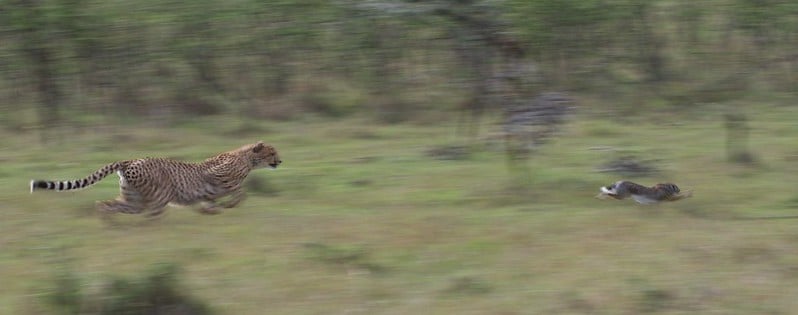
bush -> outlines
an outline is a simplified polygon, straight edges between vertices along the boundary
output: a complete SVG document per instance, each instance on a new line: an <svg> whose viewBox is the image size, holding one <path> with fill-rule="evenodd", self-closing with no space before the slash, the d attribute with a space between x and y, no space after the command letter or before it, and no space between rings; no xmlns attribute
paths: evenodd
<svg viewBox="0 0 798 315"><path fill-rule="evenodd" d="M138 278L130 279L119 277L113 279L99 292L93 295L88 295L81 291L80 279L71 271L65 272L57 277L54 291L48 295L48 301L54 308L58 314L141 314L164 315L202 315L211 314L209 308L203 303L185 294L185 290L179 286L179 267L173 264L158 264Z"/></svg>
<svg viewBox="0 0 798 315"><path fill-rule="evenodd" d="M333 246L314 242L302 244L309 255L308 258L315 261L330 265L338 266L342 266L348 269L352 268L370 272L371 273L377 273L386 271L385 267L372 261L367 248L359 246L345 246L339 245Z"/></svg>
<svg viewBox="0 0 798 315"><path fill-rule="evenodd" d="M361 108L366 101L365 93L361 90L347 84L342 81L328 80L326 81L310 84L302 90L298 101L302 107L310 111L331 117L343 117L354 113Z"/></svg>
<svg viewBox="0 0 798 315"><path fill-rule="evenodd" d="M81 314L81 310L83 303L83 298L80 281L74 272L64 271L55 276L55 288L47 297L49 303L57 309L58 309L60 314Z"/></svg>

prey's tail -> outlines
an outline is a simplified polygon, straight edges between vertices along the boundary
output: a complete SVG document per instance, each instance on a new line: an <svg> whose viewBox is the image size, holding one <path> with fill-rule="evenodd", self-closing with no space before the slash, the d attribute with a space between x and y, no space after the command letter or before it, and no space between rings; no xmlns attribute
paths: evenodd
<svg viewBox="0 0 798 315"><path fill-rule="evenodd" d="M34 190L41 189L61 191L70 190L82 189L92 185L98 182L112 173L126 168L130 161L119 161L107 165L96 171L90 175L84 178L76 180L57 181L37 180L31 180L30 185L30 191L32 194Z"/></svg>

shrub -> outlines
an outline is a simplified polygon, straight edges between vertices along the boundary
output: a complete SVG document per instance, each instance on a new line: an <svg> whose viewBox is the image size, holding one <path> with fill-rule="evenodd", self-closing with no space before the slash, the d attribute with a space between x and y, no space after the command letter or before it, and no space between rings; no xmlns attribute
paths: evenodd
<svg viewBox="0 0 798 315"><path fill-rule="evenodd" d="M122 277L115 277L97 293L89 295L81 290L80 280L74 272L67 271L59 275L55 281L55 288L48 296L47 300L54 308L58 314L95 314L99 315L112 314L192 315L203 315L212 314L207 305L185 294L185 290L179 284L179 267L173 264L157 264L140 277L129 279Z"/></svg>

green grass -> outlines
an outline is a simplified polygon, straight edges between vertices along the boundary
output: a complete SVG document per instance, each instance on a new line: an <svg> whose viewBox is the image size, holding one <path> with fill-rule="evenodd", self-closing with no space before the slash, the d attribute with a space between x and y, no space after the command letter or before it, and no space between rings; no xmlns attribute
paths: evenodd
<svg viewBox="0 0 798 315"><path fill-rule="evenodd" d="M759 162L751 167L726 163L721 115L709 113L642 117L621 122L580 117L570 123L561 137L543 147L528 163L530 177L524 178L509 173L501 146L478 142L477 149L464 160L434 160L426 154L430 149L465 141L454 136L454 120L433 125L376 125L359 118L257 123L241 135L239 123L215 117L187 123L171 129L129 129L120 127L77 136L61 144L38 145L36 134L2 135L0 159L0 208L4 214L0 224L0 314L48 314L54 312L46 303L60 271L67 267L79 277L84 290L95 293L108 277L137 275L159 262L181 265L184 286L220 314L631 314L653 312L665 314L721 313L726 314L788 313L798 307L798 251L794 250L798 234L798 194L794 187L798 111L788 107L771 107L751 116L751 146ZM119 215L120 227L105 226L93 213L94 201L113 198L118 190L115 176L81 192L28 194L30 178L67 179L84 176L111 161L146 156L165 156L197 161L256 139L272 143L279 149L284 163L278 171L256 171L258 188L243 205L217 216L204 216L185 208L170 208L162 219L142 224L139 217ZM692 199L652 207L593 198L598 187L619 179L616 175L594 172L597 165L630 152L643 159L659 159L662 172L654 177L628 178L647 184L670 180L695 193Z"/></svg>

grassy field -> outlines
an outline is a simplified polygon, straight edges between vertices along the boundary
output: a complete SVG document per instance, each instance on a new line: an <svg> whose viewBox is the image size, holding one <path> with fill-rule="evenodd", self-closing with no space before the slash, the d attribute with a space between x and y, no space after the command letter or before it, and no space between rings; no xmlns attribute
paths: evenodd
<svg viewBox="0 0 798 315"><path fill-rule="evenodd" d="M455 135L454 118L437 124L374 125L363 119L263 122L241 131L234 121L210 118L165 129L121 127L76 135L61 144L39 145L35 134L3 134L0 170L0 232L0 314L51 314L54 310L45 303L54 286L54 276L67 269L78 276L84 292L97 292L110 276L139 274L154 264L170 261L183 267L182 284L219 314L633 314L655 312L662 314L789 314L798 307L798 193L794 186L798 168L798 109L773 106L750 114L752 131L750 144L758 163L748 166L726 163L722 114L709 112L647 115L621 121L592 118L582 114L569 124L562 135L529 160L529 177L510 174L501 144L478 140L472 153L462 160L437 160L426 154L431 149L465 142ZM120 227L105 226L93 212L94 201L116 197L117 177L111 177L87 190L64 193L27 191L30 178L67 179L82 177L111 161L146 156L172 157L196 161L259 139L277 146L284 162L280 170L253 172L250 197L245 203L218 216L204 216L185 208L170 208L161 220L143 223L140 217L119 216ZM647 184L671 180L696 194L689 200L655 206L593 198L598 188L622 177L594 171L598 165L630 153L642 159L657 159L661 174L631 179Z"/></svg>

